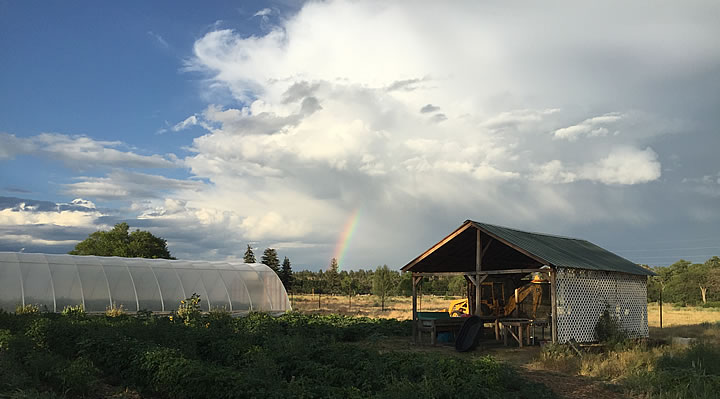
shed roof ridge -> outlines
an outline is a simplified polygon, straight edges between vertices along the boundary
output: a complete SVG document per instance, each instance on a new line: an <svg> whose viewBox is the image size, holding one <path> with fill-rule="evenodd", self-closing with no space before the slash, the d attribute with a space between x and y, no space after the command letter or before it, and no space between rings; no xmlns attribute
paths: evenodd
<svg viewBox="0 0 720 399"><path fill-rule="evenodd" d="M478 225L485 225L510 230L521 233L537 235L550 237L555 238L559 238L585 242L592 243L585 239L580 238L547 233L521 230L504 226L483 222L468 219L465 223L469 222Z"/></svg>

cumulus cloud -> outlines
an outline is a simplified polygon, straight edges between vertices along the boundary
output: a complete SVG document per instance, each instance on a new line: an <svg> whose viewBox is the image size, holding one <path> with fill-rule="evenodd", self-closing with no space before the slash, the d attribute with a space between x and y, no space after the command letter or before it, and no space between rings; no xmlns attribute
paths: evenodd
<svg viewBox="0 0 720 399"><path fill-rule="evenodd" d="M47 202L38 203L34 201L23 200L15 198L0 197L4 199L3 209L0 209L0 225L5 226L50 225L69 227L86 227L94 225L95 221L104 214L97 210L92 202L87 200L79 199L74 200L69 206L65 204L53 204L49 207Z"/></svg>
<svg viewBox="0 0 720 399"><path fill-rule="evenodd" d="M658 179L661 174L661 165L657 158L657 154L650 148L642 150L631 148L620 148L613 151L606 157L592 164L584 166L581 171L582 176L588 179L598 181L607 184L618 184L629 185L649 182Z"/></svg>
<svg viewBox="0 0 720 399"><path fill-rule="evenodd" d="M610 1L596 8L565 1L509 7L474 2L417 4L340 1L306 3L298 12L255 36L217 27L195 41L186 69L203 74L206 91L228 90L232 100L219 99L171 128L198 126L204 130L187 149L191 154L177 163L166 157L119 151L121 142L86 142L82 137L58 137L89 150L68 149L47 153L71 163L137 157L154 167L180 164L203 183L114 172L104 177L88 177L63 187L71 194L94 198L144 197L132 205L139 222L156 229L183 253L221 257L240 255L248 240L269 246L286 242L290 256L298 253L304 263L325 264L349 216L359 209L362 216L347 256L357 266L408 260L468 217L521 228L570 234L592 223L643 225L662 217L645 200L660 197L651 191L664 173L663 135L691 134L698 129L682 109L701 92L711 105L716 98L698 71L709 71L720 62L720 55L709 38L720 36L709 2L651 8ZM41 139L17 139L12 137L0 152L0 159L35 151ZM670 90L673 81L688 85L684 90ZM270 12L262 10L256 15L264 19ZM178 226L195 226L191 232Z"/></svg>

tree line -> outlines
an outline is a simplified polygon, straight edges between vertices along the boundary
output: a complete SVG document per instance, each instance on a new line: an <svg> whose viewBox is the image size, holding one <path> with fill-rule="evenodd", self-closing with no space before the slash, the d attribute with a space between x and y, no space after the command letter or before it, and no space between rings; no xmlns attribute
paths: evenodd
<svg viewBox="0 0 720 399"><path fill-rule="evenodd" d="M703 263L693 263L682 259L666 267L647 267L659 275L651 277L648 282L648 302L659 301L661 293L664 302L676 303L684 305L694 305L699 304L720 306L720 257L714 256Z"/></svg>

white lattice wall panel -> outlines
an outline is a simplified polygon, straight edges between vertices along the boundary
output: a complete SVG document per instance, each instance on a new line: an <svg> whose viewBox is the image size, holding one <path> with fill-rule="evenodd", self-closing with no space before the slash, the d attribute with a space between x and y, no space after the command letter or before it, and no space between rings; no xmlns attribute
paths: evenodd
<svg viewBox="0 0 720 399"><path fill-rule="evenodd" d="M562 268L558 268L556 277L557 289L557 318L558 340L561 344L573 338L579 342L587 342L595 340L594 330L597 322L603 311L607 309L618 318L625 330L632 336L648 336L647 311L647 277L643 276L609 272Z"/></svg>

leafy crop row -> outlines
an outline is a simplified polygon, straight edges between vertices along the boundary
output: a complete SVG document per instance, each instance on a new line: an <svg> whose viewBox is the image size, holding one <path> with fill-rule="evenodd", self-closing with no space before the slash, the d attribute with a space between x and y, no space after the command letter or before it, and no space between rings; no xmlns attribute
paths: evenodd
<svg viewBox="0 0 720 399"><path fill-rule="evenodd" d="M12 314L0 313L0 397L31 396L37 394L73 397L96 397L101 386L130 387L145 395L177 398L314 397L393 397L430 397L441 398L464 397L550 397L544 386L531 386L516 377L512 370L487 357L474 360L449 356L393 351L380 352L368 343L389 336L410 336L409 322L335 316L312 316L290 313L277 317L256 313L240 318L231 318L227 313L217 312L200 316L191 323L166 317L122 315L118 317L88 316L81 312Z"/></svg>

